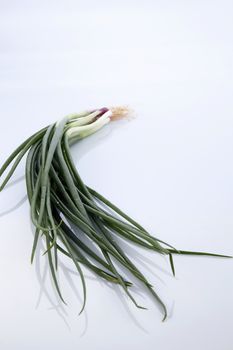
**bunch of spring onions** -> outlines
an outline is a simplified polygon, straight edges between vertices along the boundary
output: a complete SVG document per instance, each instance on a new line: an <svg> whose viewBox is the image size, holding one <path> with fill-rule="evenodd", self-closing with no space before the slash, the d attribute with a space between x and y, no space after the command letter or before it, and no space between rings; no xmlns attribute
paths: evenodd
<svg viewBox="0 0 233 350"><path fill-rule="evenodd" d="M0 178L11 166L0 187L0 192L5 187L22 158L27 154L26 165L26 177L27 195L30 203L31 219L36 228L31 256L31 261L33 261L39 238L43 235L46 245L46 253L55 287L60 298L64 301L57 279L58 258L61 252L72 260L81 278L84 298L80 314L83 310L86 302L86 291L85 280L82 270L82 264L102 278L113 283L119 284L134 304L140 308L130 291L131 284L119 271L119 265L125 269L145 286L161 306L164 312L164 320L167 316L166 307L150 283L130 259L119 243L119 237L131 243L156 252L168 256L173 274L175 274L172 254L188 254L220 256L215 254L177 250L168 244L153 236L149 232L100 194L84 184L76 168L71 155L70 146L75 142L94 133L112 120L124 117L129 111L125 108L105 108L69 115L57 122L42 129L30 137L13 152L0 169ZM93 245L87 244L91 241Z"/></svg>

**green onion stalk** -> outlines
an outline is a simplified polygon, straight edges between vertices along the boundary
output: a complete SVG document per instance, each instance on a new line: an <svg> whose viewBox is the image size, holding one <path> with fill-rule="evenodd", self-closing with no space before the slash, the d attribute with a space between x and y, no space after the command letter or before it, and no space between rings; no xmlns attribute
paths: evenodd
<svg viewBox="0 0 233 350"><path fill-rule="evenodd" d="M209 253L178 250L169 244L152 235L144 228L98 192L84 184L78 172L71 155L71 145L76 142L96 132L111 121L128 115L128 109L123 107L117 108L103 108L71 114L63 118L59 121L40 130L24 141L9 157L2 166L0 170L0 177L7 172L0 187L1 192L10 179L21 160L27 154L25 171L27 194L30 205L31 220L35 227L35 232L31 255L31 263L34 258L39 239L43 236L46 246L46 253L55 288L61 300L65 303L57 278L58 258L63 254L72 260L81 278L83 293L83 302L80 314L84 309L86 302L86 286L82 266L86 267L104 280L120 285L136 307L145 309L137 303L129 288L134 285L119 271L119 267L123 268L132 276L142 283L160 305L164 312L163 321L167 316L167 308L151 284L145 276L132 261L119 243L119 238L141 247L168 257L174 276L175 272L173 254L186 255L205 255L226 257L228 256Z"/></svg>

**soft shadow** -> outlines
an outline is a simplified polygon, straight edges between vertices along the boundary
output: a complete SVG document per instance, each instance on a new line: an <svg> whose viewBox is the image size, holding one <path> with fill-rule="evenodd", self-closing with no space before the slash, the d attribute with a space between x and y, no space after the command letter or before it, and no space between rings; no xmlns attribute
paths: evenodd
<svg viewBox="0 0 233 350"><path fill-rule="evenodd" d="M6 184L5 189L9 188L24 180L25 178L25 176L23 175L21 176L16 179L11 181Z"/></svg>
<svg viewBox="0 0 233 350"><path fill-rule="evenodd" d="M175 301L173 299L172 304L170 310L169 318L170 316L170 318L173 317L175 305Z"/></svg>
<svg viewBox="0 0 233 350"><path fill-rule="evenodd" d="M6 211L0 213L0 217L2 217L6 215L11 213L16 210L24 204L27 200L27 195L25 195L18 203L11 208L6 210Z"/></svg>
<svg viewBox="0 0 233 350"><path fill-rule="evenodd" d="M40 237L35 255L35 268L37 280L40 286L39 294L37 300L36 305L36 309L38 309L40 305L43 296L46 298L50 305L49 310L55 311L64 323L68 330L71 331L70 325L68 321L68 314L66 310L66 306L60 299L57 295L55 288L53 297L49 293L46 287L46 282L49 277L51 285L53 285L53 281L49 271L49 264L46 255L44 257L43 254L46 250L43 244L41 237ZM70 287L81 304L82 301L76 286L71 277L71 275L75 275L75 277L79 277L78 276L77 272L73 271L65 266L62 262L58 262L58 271L62 272L66 279ZM88 327L88 318L86 310L83 311L85 319L84 329L80 335L81 338L86 334ZM41 259L44 259L44 264L43 271L41 271L41 266L42 264ZM89 279L89 278L85 276L85 279ZM97 280L94 277L93 280ZM56 303L54 300L55 297Z"/></svg>
<svg viewBox="0 0 233 350"><path fill-rule="evenodd" d="M98 278L98 277L93 274L93 276L86 276L85 274L85 279L88 280L88 279L100 284L102 287L103 285L108 288L109 288L114 291L118 298L120 299L125 310L131 319L137 327L138 328L143 331L143 332L148 334L147 330L143 327L130 310L130 309L125 299L126 297L125 293L121 290L121 286L114 284L111 283L103 279ZM80 297L79 293L71 277L71 274L78 278L78 276L77 272L72 270L68 268L62 263L60 263L60 265L65 276L71 288L77 297L78 300L82 301ZM80 336L81 337L85 336L88 328L88 316L86 310L84 310L85 320L85 326L83 331ZM134 286L133 291L134 294L141 296L143 295L141 290L136 286Z"/></svg>
<svg viewBox="0 0 233 350"><path fill-rule="evenodd" d="M38 242L38 245L37 250L35 254L35 269L38 282L40 286L40 289L37 302L36 303L36 309L38 309L43 295L45 296L51 306L48 310L54 310L61 319L62 320L69 331L71 330L70 326L66 318L68 315L61 300L57 298L57 303L54 302L52 297L50 295L46 287L46 278L48 274L49 268L47 259L45 260L44 265L43 272L41 272L41 263L40 258L41 260L42 253L44 250L41 242Z"/></svg>
<svg viewBox="0 0 233 350"><path fill-rule="evenodd" d="M128 301L125 300L125 296L126 297L123 293L125 293L120 290L119 286L112 286L111 289L114 290L115 293L120 300L125 310L129 317L136 327L144 333L147 334L149 334L148 330L142 326L142 325L134 315L132 311L130 309L128 305ZM139 310L142 312L146 312L148 310Z"/></svg>
<svg viewBox="0 0 233 350"><path fill-rule="evenodd" d="M139 250L146 251L148 252L148 249L142 247L136 244L135 243L135 247L140 248L136 250L128 241L123 239L124 238L119 238L115 233L115 235L118 239L118 243L126 254L133 260L142 266L146 268L148 272L149 272L155 277L162 283L165 285L165 283L155 272L150 266L152 266L159 271L166 275L170 277L173 277L172 273L169 272L164 268L157 264L151 259L140 253ZM166 257L160 256L163 258L166 263L167 261ZM157 252L150 251L151 253L158 254Z"/></svg>
<svg viewBox="0 0 233 350"><path fill-rule="evenodd" d="M71 279L71 275L74 275L77 279L78 275L77 272L72 270L68 268L61 262L60 261L59 266L63 272L64 275L69 285L76 297L80 302L82 304L83 301L80 296L77 288L72 278ZM84 314L84 328L81 334L80 333L80 337L82 337L86 334L88 327L88 317L86 309L84 309L82 313L83 316ZM85 275L85 279L87 279L86 277ZM82 315L78 315L79 317Z"/></svg>

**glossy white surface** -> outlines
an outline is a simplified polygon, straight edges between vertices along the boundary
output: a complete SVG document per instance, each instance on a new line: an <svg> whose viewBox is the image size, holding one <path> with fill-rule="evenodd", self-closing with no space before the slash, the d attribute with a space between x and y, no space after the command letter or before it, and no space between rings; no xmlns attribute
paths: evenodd
<svg viewBox="0 0 233 350"><path fill-rule="evenodd" d="M75 161L85 182L100 191L160 238L182 249L204 250L228 254L233 254L233 110L232 93L233 63L232 16L233 6L231 1L143 1L127 1L114 2L100 1L85 1L85 6L79 1L1 1L0 24L0 97L1 103L0 164L20 142L40 128L68 113L94 107L127 104L135 109L137 117L130 122L114 123L95 135L73 147ZM106 285L86 270L88 289L88 299L85 314L78 316L82 296L79 277L67 270L74 268L62 258L60 281L68 306L62 308L50 283L49 274L44 276L45 256L32 268L29 261L33 237L29 217L29 207L27 202L5 215L12 208L25 197L25 183L21 181L0 194L0 274L1 278L0 301L1 326L0 347L4 350L78 349L85 350L131 349L196 350L228 350L232 349L233 277L233 261L213 258L175 257L177 277L172 278L167 260L142 250L137 253L138 264L154 284L168 307L169 317L165 323L161 322L162 315L156 304L140 290L136 290L138 300L148 307L148 311L136 310L120 289ZM22 163L13 179L21 178L24 169Z"/></svg>

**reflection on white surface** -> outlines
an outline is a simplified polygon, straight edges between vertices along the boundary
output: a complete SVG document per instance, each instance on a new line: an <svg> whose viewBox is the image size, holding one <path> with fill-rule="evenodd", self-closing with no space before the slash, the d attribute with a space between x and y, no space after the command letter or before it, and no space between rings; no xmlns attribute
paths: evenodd
<svg viewBox="0 0 233 350"><path fill-rule="evenodd" d="M68 113L88 108L126 104L135 109L137 117L130 122L115 123L72 148L74 159L85 183L95 188L140 222L155 235L179 248L232 254L233 240L233 167L232 163L233 135L233 116L232 90L233 67L232 14L233 6L231 1L144 1L119 1L114 3L103 1L31 1L2 1L0 16L0 93L1 104L0 163L25 138L38 129ZM38 254L36 266L29 265L32 237L28 204L18 205L25 194L25 183L20 181L0 194L0 217L1 242L0 247L0 274L1 278L0 303L1 320L0 347L5 350L34 349L102 349L155 349L204 350L208 348L230 350L232 342L232 261L212 258L175 257L177 277L172 279L167 261L159 256L140 250L135 260L151 281L168 307L170 317L167 322L161 324L161 314L156 304L139 289L135 289L135 297L148 307L148 311L136 310L119 288L107 285L86 270L88 293L86 313L78 317L81 291L79 277L73 274L73 268L65 259L61 261L60 281L68 306L60 305L50 281L44 257ZM24 168L21 164L15 176L16 180L23 175Z"/></svg>

